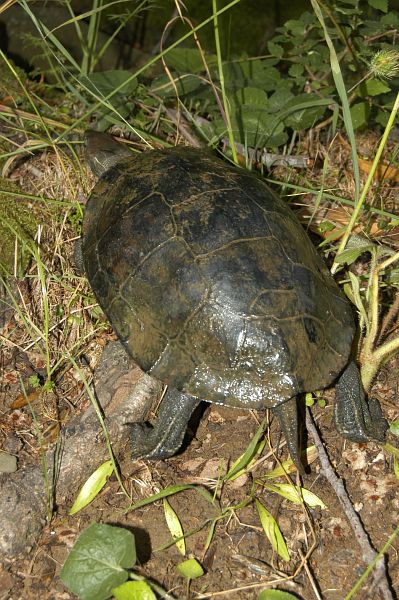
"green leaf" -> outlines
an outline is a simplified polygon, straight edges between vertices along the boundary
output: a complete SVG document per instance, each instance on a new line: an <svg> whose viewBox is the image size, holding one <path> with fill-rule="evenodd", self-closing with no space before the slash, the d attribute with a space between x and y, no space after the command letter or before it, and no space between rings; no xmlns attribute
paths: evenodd
<svg viewBox="0 0 399 600"><path fill-rule="evenodd" d="M371 79L366 81L361 85L365 87L366 95L371 96L375 96L387 93L391 91L390 87L388 86L382 81L378 79Z"/></svg>
<svg viewBox="0 0 399 600"><path fill-rule="evenodd" d="M268 589L270 590L265 590L260 593L257 597L257 600L297 600L297 596L295 596L287 592L278 590Z"/></svg>
<svg viewBox="0 0 399 600"><path fill-rule="evenodd" d="M129 581L113 589L112 592L116 599L117 600L156 600L156 596L148 584L144 581Z"/></svg>
<svg viewBox="0 0 399 600"><path fill-rule="evenodd" d="M335 261L340 264L350 264L354 262L358 257L364 253L368 252L372 252L376 245L364 236L360 235L352 234L349 239L345 250L336 256Z"/></svg>
<svg viewBox="0 0 399 600"><path fill-rule="evenodd" d="M204 574L204 570L200 564L195 558L191 558L179 564L176 568L179 574L188 579L195 579L200 577Z"/></svg>
<svg viewBox="0 0 399 600"><path fill-rule="evenodd" d="M295 596L287 592L278 590L268 589L269 590L264 590L258 595L257 600L297 600L297 596Z"/></svg>
<svg viewBox="0 0 399 600"><path fill-rule="evenodd" d="M168 66L183 74L193 73L196 74L205 71L204 63L200 54L197 48L175 48L170 50L165 60ZM209 67L210 66L216 64L218 58L214 55L206 55L205 59Z"/></svg>
<svg viewBox="0 0 399 600"><path fill-rule="evenodd" d="M169 503L165 497L163 500L164 511L165 517L167 524L172 536L176 541L176 546L180 553L184 556L186 552L185 540L184 539L184 534L181 523L178 516Z"/></svg>
<svg viewBox="0 0 399 600"><path fill-rule="evenodd" d="M284 49L278 44L271 40L267 44L269 53L273 56L275 56L278 58L282 58L284 54Z"/></svg>
<svg viewBox="0 0 399 600"><path fill-rule="evenodd" d="M273 548L282 559L288 562L290 558L289 552L285 541L280 529L277 524L274 518L258 499L255 499L255 501L258 512L263 529Z"/></svg>
<svg viewBox="0 0 399 600"><path fill-rule="evenodd" d="M345 293L351 301L357 308L361 317L361 321L364 326L369 327L369 321L366 309L364 305L360 289L360 284L359 280L355 274L349 271L348 273L351 285L345 284L344 287L344 291Z"/></svg>
<svg viewBox="0 0 399 600"><path fill-rule="evenodd" d="M91 73L90 75L83 75L78 78L80 82L87 90L93 94L96 99L104 98L111 94L115 89L122 85L121 89L108 100L109 105L116 107L125 105L127 97L133 94L138 85L137 79L133 77L131 71L121 70L109 70L107 71Z"/></svg>
<svg viewBox="0 0 399 600"><path fill-rule="evenodd" d="M306 31L305 26L305 24L302 19L292 19L285 22L284 26L287 31L292 33L293 35L297 37L301 37L305 35Z"/></svg>
<svg viewBox="0 0 399 600"><path fill-rule="evenodd" d="M233 98L235 104L239 106L246 104L249 105L259 106L263 108L267 105L268 99L267 94L262 90L258 88L250 87L245 87L241 89L236 91Z"/></svg>
<svg viewBox="0 0 399 600"><path fill-rule="evenodd" d="M137 502L131 505L127 508L125 512L139 508L155 502L159 500L183 491L188 490L194 490L205 498L209 502L214 505L214 500L212 496L207 491L196 485L190 484L180 485L170 486L159 492L151 496Z"/></svg>
<svg viewBox="0 0 399 600"><path fill-rule="evenodd" d="M283 83L279 84L275 91L269 96L268 103L268 110L271 112L280 112L282 107L286 106L289 102L295 98L295 97L288 82Z"/></svg>
<svg viewBox="0 0 399 600"><path fill-rule="evenodd" d="M69 512L70 516L85 508L100 492L113 472L113 468L112 461L110 460L104 463L99 467L96 470L87 480L83 485Z"/></svg>
<svg viewBox="0 0 399 600"><path fill-rule="evenodd" d="M322 100L307 94L298 94L287 102L284 106L279 116L283 118L286 126L298 130L306 129L313 126L316 121L324 114L326 108L329 104L333 104L333 101L327 98Z"/></svg>
<svg viewBox="0 0 399 600"><path fill-rule="evenodd" d="M262 475L262 479L271 479L279 477L286 476L287 472L292 472L297 471L293 464L292 459L288 459L281 462L281 464L272 470ZM303 454L307 455L306 456L306 463L310 464L316 459L318 455L315 446L309 446Z"/></svg>
<svg viewBox="0 0 399 600"><path fill-rule="evenodd" d="M128 577L128 569L132 568L136 561L135 541L133 534L125 529L108 525L92 524L80 535L63 566L61 572L60 577L66 587L82 600L105 600L111 596L113 589L127 581Z"/></svg>
<svg viewBox="0 0 399 600"><path fill-rule="evenodd" d="M252 60L228 63L223 66L223 72L225 80L226 89L230 90L233 92L245 87L256 87L266 92L274 91L281 80L281 76L278 70L273 66L269 60L257 59L259 60Z"/></svg>
<svg viewBox="0 0 399 600"><path fill-rule="evenodd" d="M364 102L359 102L351 106L350 111L352 122L353 128L356 129L365 126L368 121L369 112L369 107L368 103Z"/></svg>
<svg viewBox="0 0 399 600"><path fill-rule="evenodd" d="M385 13L387 13L388 9L388 0L368 0L368 3L371 7L381 11Z"/></svg>
<svg viewBox="0 0 399 600"><path fill-rule="evenodd" d="M302 504L303 502L312 508L319 507L322 509L326 509L326 506L319 497L310 491L305 488L301 487L300 490L295 486L291 484L280 484L276 483L271 485L265 485L264 488L277 493L288 500L296 504Z"/></svg>
<svg viewBox="0 0 399 600"><path fill-rule="evenodd" d="M289 69L289 75L293 78L295 79L301 76L304 72L304 65L302 64L297 64L299 63L295 64L292 64Z"/></svg>
<svg viewBox="0 0 399 600"><path fill-rule="evenodd" d="M396 456L394 456L394 472L397 479L399 480L399 465L398 460Z"/></svg>
<svg viewBox="0 0 399 600"><path fill-rule="evenodd" d="M264 445L263 442L259 442L260 439L264 432L267 425L267 419L265 418L261 423L246 450L233 464L224 478L225 481L234 479L246 468L256 454L262 450Z"/></svg>
<svg viewBox="0 0 399 600"><path fill-rule="evenodd" d="M399 437L399 419L396 419L390 423L389 430L392 434L398 437Z"/></svg>

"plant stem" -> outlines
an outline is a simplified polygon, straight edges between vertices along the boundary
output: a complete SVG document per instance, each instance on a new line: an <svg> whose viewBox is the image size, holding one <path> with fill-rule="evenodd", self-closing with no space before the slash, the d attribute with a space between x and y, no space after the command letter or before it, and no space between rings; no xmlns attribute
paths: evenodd
<svg viewBox="0 0 399 600"><path fill-rule="evenodd" d="M229 140L234 162L238 165L238 159L236 150L234 137L232 129L230 115L228 98L227 97L224 82L223 66L222 63L220 42L218 21L217 14L217 0L212 0L214 24L215 43L217 56L219 77L222 94L226 125L228 133Z"/></svg>

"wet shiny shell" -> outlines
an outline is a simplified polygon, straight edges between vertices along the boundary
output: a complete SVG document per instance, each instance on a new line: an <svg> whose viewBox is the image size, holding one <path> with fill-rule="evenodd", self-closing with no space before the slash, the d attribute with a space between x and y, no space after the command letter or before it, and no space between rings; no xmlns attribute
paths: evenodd
<svg viewBox="0 0 399 600"><path fill-rule="evenodd" d="M142 368L163 382L199 398L232 406L271 407L303 391L311 391L329 386L347 363L353 335L353 323L351 309L290 208L255 175L235 167L205 151L180 147L124 158L101 177L88 201L83 234L83 259L90 283L100 304L129 353Z"/></svg>

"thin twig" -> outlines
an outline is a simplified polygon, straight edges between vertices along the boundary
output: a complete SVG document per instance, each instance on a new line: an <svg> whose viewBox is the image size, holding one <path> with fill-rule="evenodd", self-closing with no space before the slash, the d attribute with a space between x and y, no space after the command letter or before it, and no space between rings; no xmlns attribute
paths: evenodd
<svg viewBox="0 0 399 600"><path fill-rule="evenodd" d="M235 144L238 153L245 157L247 156L250 161L263 164L268 168L275 165L290 166L304 169L310 167L311 159L307 155L297 156L277 154L272 154L260 149L254 149L237 142ZM222 142L224 147L231 147L229 140L223 137Z"/></svg>
<svg viewBox="0 0 399 600"><path fill-rule="evenodd" d="M399 310L399 292L397 292L394 301L389 309L382 322L380 335L379 337L379 341L382 342L384 337L387 333L388 328L392 322L397 317Z"/></svg>
<svg viewBox="0 0 399 600"><path fill-rule="evenodd" d="M336 474L333 469L318 433L312 416L308 408L306 411L306 425L308 430L313 438L316 447L318 451L322 472L336 494L339 500L360 547L363 561L368 564L372 562L377 554L370 542L367 534L364 529L360 519L351 502L342 481ZM384 560L382 558L375 566L372 576L381 594L381 598L385 600L393 600L393 596L390 589L387 577Z"/></svg>

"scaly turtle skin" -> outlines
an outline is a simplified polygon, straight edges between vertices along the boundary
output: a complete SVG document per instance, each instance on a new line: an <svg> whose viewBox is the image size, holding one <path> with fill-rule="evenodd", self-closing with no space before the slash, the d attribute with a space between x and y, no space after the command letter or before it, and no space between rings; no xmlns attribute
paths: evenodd
<svg viewBox="0 0 399 600"><path fill-rule="evenodd" d="M143 370L168 385L155 426L132 424L133 458L163 458L173 455L180 447L190 415L201 400L248 409L271 408L280 420L293 461L300 467L296 402L296 394L326 388L339 379L335 414L338 430L353 441L383 440L386 427L377 403L366 403L357 368L349 359L354 332L354 324L350 305L339 289L291 210L259 177L245 170L234 167L207 151L183 147L149 151L136 156L105 134L87 132L87 153L90 166L99 179L88 202L83 227L83 262L90 284L100 304L127 351Z"/></svg>

